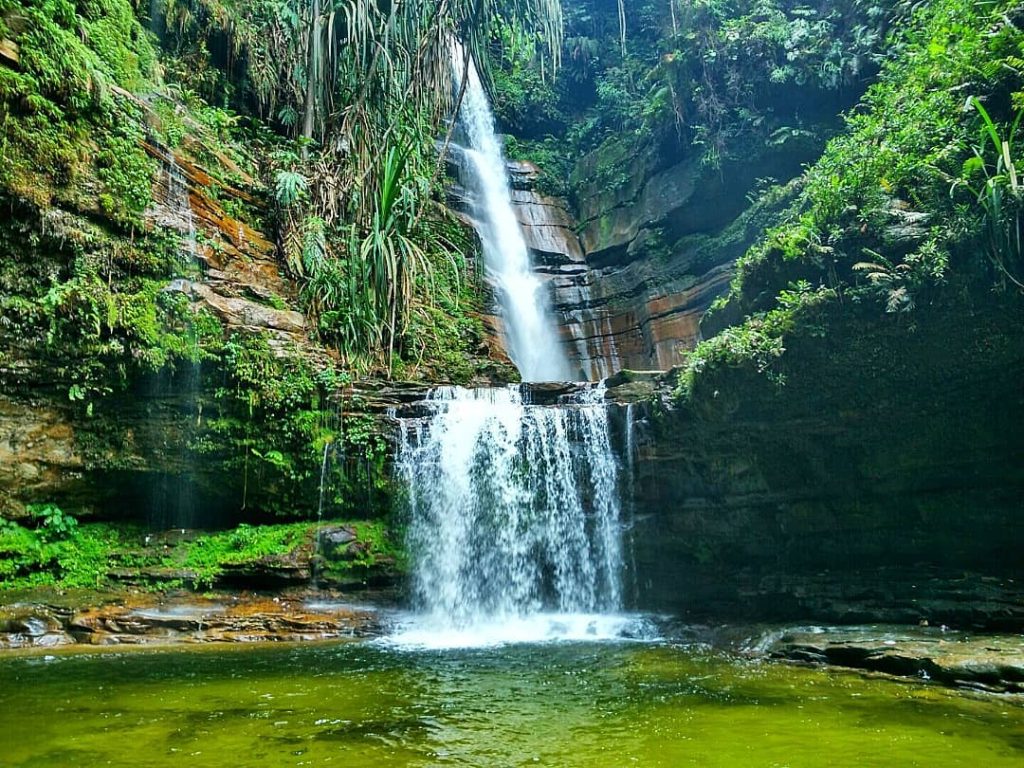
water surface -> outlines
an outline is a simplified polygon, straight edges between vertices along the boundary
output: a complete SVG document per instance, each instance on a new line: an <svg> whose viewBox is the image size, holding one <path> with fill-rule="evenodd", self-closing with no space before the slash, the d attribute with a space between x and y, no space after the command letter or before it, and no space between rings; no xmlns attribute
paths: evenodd
<svg viewBox="0 0 1024 768"><path fill-rule="evenodd" d="M1024 710L1019 699L975 696L921 684L866 678L851 672L800 668L663 645L631 643L572 643L455 650L411 651L364 643L188 649L0 658L0 762L5 766L366 766L720 766L1024 766Z"/></svg>

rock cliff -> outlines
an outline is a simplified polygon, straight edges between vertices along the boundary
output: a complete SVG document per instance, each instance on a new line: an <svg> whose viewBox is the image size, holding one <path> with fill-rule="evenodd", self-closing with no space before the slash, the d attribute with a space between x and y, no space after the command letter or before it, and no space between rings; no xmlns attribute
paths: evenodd
<svg viewBox="0 0 1024 768"><path fill-rule="evenodd" d="M583 378L600 379L622 370L670 369L701 339L700 322L709 305L727 290L735 262L760 235L766 222L790 197L785 185L748 200L759 179L790 180L798 174L802 163L812 160L821 144L807 141L776 147L744 166L730 165L718 170L704 168L696 157L679 159L650 149L639 151L636 158L608 158L606 149L584 158L575 171L578 192L575 204L537 191L538 167L522 160L509 163L517 214L539 271L547 277L566 350L573 367ZM599 171L605 164L631 162L628 172L613 185Z"/></svg>
<svg viewBox="0 0 1024 768"><path fill-rule="evenodd" d="M852 305L830 310L828 338L799 333L788 340L782 387L751 370L726 370L687 400L668 399L648 415L637 466L633 551L639 580L636 599L646 608L670 609L694 618L797 619L839 623L888 621L1018 629L1023 625L1024 529L1016 524L1024 497L1024 398L1018 377L1024 368L1024 344L1011 329L1024 318L1012 298L1006 305L958 303L958 311L921 306L912 328L892 316L868 319Z"/></svg>

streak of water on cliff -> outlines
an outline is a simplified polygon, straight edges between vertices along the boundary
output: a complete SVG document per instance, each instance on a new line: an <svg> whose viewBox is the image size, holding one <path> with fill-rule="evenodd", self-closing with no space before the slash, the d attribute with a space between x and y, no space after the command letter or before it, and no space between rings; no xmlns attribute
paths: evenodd
<svg viewBox="0 0 1024 768"><path fill-rule="evenodd" d="M200 513L196 476L197 469L189 443L189 435L202 424L202 381L198 335L191 329L191 360L181 359L175 372L161 372L151 386L151 395L166 399L172 409L173 418L179 425L177 455L166 456L170 470L162 475L151 485L147 522L153 529L192 528L208 523ZM166 191L164 209L157 209L156 223L178 233L181 239L178 256L181 276L170 283L164 290L172 294L190 293L190 278L199 267L196 222L191 203L188 179L176 161L173 152L168 152L163 182Z"/></svg>

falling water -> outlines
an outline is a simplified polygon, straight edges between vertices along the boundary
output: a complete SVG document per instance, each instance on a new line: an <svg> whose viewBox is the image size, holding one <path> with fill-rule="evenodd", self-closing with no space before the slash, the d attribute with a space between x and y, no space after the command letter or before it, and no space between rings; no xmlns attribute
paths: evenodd
<svg viewBox="0 0 1024 768"><path fill-rule="evenodd" d="M186 266L192 266L197 256L197 242L195 222L190 200L190 194L187 179L171 153L167 166L167 176L168 204L174 214L180 221L180 227L185 238L181 255Z"/></svg>
<svg viewBox="0 0 1024 768"><path fill-rule="evenodd" d="M330 451L332 446L331 441L325 441L322 457L317 514L317 524L314 537L314 552L312 560L312 576L313 586L317 587L317 570L320 564L321 538L325 493Z"/></svg>
<svg viewBox="0 0 1024 768"><path fill-rule="evenodd" d="M463 47L456 43L453 47L453 66L457 80L461 82L464 71L467 77L459 115L459 122L466 144L462 157L464 181L472 193L477 230L482 242L488 274L495 286L504 324L505 339L509 354L525 381L557 381L570 379L569 366L559 343L543 283L532 270L529 253L512 205L506 166L487 97L472 59L465 60Z"/></svg>
<svg viewBox="0 0 1024 768"><path fill-rule="evenodd" d="M635 618L621 615L623 558L618 459L613 449L603 384L560 398L557 405L530 403L529 390L515 386L485 389L438 388L411 415L400 419L396 471L408 493L408 543L413 569L413 593L418 613L392 637L399 643L437 646L471 645L534 640L611 638L640 630ZM465 184L470 191L488 274L497 289L508 351L525 381L559 381L570 375L540 280L532 270L528 250L512 207L506 169L486 96L473 63L456 43L452 49L457 81L467 75L459 119L466 145L461 153Z"/></svg>
<svg viewBox="0 0 1024 768"><path fill-rule="evenodd" d="M630 526L626 533L629 567L630 572L634 575L631 596L634 603L639 600L638 583L635 577L638 571L637 567L635 530L632 525L636 518L637 482L637 469L638 449L636 435L636 403L627 403L625 411L625 470L626 474L625 487L625 496L629 510Z"/></svg>
<svg viewBox="0 0 1024 768"><path fill-rule="evenodd" d="M158 39L162 39L166 30L165 9L165 0L150 0L149 5L149 29Z"/></svg>
<svg viewBox="0 0 1024 768"><path fill-rule="evenodd" d="M178 370L173 374L165 371L154 385L154 395L171 398L179 410L188 412L188 421L181 429L179 454L172 461L177 465L176 470L167 474L152 487L148 517L150 525L155 528L191 528L211 523L200 511L195 462L189 443L191 435L202 427L201 370L199 339L197 333L192 333L191 361L182 359ZM196 228L187 178L171 152L165 167L166 209L156 215L157 223L178 232L182 238L179 259L182 276L193 274L198 264ZM189 293L189 279L180 278L170 282L165 291Z"/></svg>
<svg viewBox="0 0 1024 768"><path fill-rule="evenodd" d="M625 438L626 463L629 486L632 486L635 479L636 461L636 438L635 415L636 404L631 402L626 405Z"/></svg>
<svg viewBox="0 0 1024 768"><path fill-rule="evenodd" d="M413 591L419 613L418 637L432 643L473 644L481 642L619 635L625 620L620 617L622 558L618 460L613 450L603 387L594 387L555 406L528 404L520 387L479 389L443 388L435 391L426 403L427 417L401 419L397 471L408 488L410 517L408 541L414 566Z"/></svg>

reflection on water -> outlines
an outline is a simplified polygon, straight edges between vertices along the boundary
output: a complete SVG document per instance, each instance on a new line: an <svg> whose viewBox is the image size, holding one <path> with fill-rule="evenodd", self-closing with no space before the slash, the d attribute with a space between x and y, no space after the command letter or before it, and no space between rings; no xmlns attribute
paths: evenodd
<svg viewBox="0 0 1024 768"><path fill-rule="evenodd" d="M1024 758L1024 709L1019 699L971 696L925 685L864 678L853 673L757 663L665 645L629 643L523 645L471 650L399 650L369 643L196 650L0 658L0 752L4 766L287 766L310 765L383 766L864 766L1019 766Z"/></svg>

